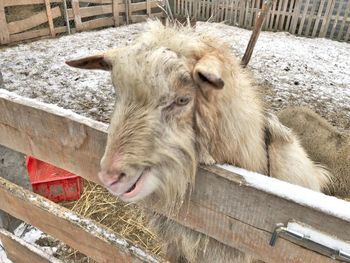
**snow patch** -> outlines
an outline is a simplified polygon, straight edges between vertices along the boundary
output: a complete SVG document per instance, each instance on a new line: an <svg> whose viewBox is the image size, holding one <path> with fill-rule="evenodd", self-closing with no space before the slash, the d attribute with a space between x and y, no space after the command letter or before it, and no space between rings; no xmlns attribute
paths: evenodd
<svg viewBox="0 0 350 263"><path fill-rule="evenodd" d="M1 240L0 241L0 263L12 263L12 261L8 259L7 255L3 247Z"/></svg>

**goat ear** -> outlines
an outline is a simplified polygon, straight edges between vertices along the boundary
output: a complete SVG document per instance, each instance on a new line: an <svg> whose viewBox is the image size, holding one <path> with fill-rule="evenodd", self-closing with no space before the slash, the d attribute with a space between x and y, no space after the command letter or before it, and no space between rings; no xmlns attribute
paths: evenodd
<svg viewBox="0 0 350 263"><path fill-rule="evenodd" d="M113 67L113 62L115 58L118 51L117 49L111 49L104 53L75 60L70 60L65 62L67 65L78 68L85 69L100 70L111 71Z"/></svg>
<svg viewBox="0 0 350 263"><path fill-rule="evenodd" d="M223 88L225 83L222 79L222 67L221 63L216 57L212 55L208 55L200 59L197 63L194 68L193 75L194 81L201 87L207 87L217 89L221 89Z"/></svg>
<svg viewBox="0 0 350 263"><path fill-rule="evenodd" d="M72 67L84 69L101 70L110 71L112 68L112 62L103 55L94 55L96 56L92 56L74 60L71 60L64 62L68 65Z"/></svg>

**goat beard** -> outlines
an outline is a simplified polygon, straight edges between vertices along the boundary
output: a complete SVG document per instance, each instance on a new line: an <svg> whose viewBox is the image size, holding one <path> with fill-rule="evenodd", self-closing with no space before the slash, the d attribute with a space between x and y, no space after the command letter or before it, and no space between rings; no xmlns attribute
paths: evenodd
<svg viewBox="0 0 350 263"><path fill-rule="evenodd" d="M165 215L169 216L178 214L179 210L182 206L185 200L190 197L194 184L198 165L196 156L187 151L181 150L182 154L178 154L176 158L163 155L163 161L159 164L152 167L152 173L157 179L158 185L154 193L140 201L140 203L144 208L158 211Z"/></svg>

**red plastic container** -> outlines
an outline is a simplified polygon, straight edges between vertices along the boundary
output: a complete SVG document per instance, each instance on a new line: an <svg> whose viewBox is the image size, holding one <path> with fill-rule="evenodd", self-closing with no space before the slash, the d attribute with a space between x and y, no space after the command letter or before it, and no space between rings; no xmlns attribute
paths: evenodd
<svg viewBox="0 0 350 263"><path fill-rule="evenodd" d="M80 177L62 169L49 164L30 156L26 157L26 165L30 181L34 192L47 198L55 202L69 201L78 200L80 197L83 190L83 182Z"/></svg>

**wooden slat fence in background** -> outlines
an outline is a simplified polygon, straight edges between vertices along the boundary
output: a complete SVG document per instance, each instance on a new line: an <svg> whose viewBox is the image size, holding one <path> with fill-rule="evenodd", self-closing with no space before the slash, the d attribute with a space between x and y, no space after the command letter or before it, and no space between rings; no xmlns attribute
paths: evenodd
<svg viewBox="0 0 350 263"><path fill-rule="evenodd" d="M163 17L163 12L160 6L164 6L162 0L102 0L66 0L69 8L66 8L62 0L20 0L16 1L8 0L0 0L0 45L32 39L44 37L53 37L59 34L68 32L67 21L69 21L69 28L72 28L72 32L89 30L103 27L118 26L125 23L145 21L148 18L158 17L159 18ZM15 11L10 12L13 7L25 9L33 6L34 4L40 7L37 12L33 12L29 17L18 18ZM67 13L67 19L64 18Z"/></svg>
<svg viewBox="0 0 350 263"><path fill-rule="evenodd" d="M310 37L325 37L342 41L350 41L350 0L275 0L273 5L266 19L263 30L278 31L287 31L293 34ZM263 0L191 0L191 5L186 4L188 0L174 0L173 4L173 8L175 15L180 17L189 15L191 19L200 20L205 20L220 22L224 21L227 23L249 29L253 29L257 15L261 9ZM193 5L198 8L192 8Z"/></svg>

